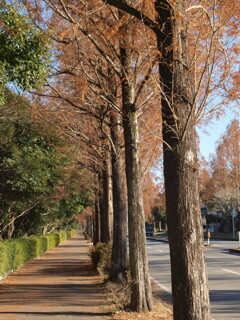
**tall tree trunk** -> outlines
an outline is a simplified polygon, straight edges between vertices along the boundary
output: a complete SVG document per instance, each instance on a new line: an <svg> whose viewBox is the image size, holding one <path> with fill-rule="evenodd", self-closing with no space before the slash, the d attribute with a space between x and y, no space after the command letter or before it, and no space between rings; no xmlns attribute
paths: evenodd
<svg viewBox="0 0 240 320"><path fill-rule="evenodd" d="M98 176L99 180L99 188L98 192L99 196L99 201L100 219L100 242L104 243L106 240L106 223L105 214L104 201L104 197L103 180L103 170L101 167L101 173L100 171Z"/></svg>
<svg viewBox="0 0 240 320"><path fill-rule="evenodd" d="M100 180L99 193L99 199L100 217L100 242L105 243L107 243L109 240L108 223L106 211L106 197L105 192L104 173L104 169L101 174Z"/></svg>
<svg viewBox="0 0 240 320"><path fill-rule="evenodd" d="M100 238L102 243L107 243L112 240L113 224L113 215L112 182L112 166L110 154L109 150L106 151L105 159L102 170L101 174L99 176L99 190L100 212Z"/></svg>
<svg viewBox="0 0 240 320"><path fill-rule="evenodd" d="M106 157L104 162L103 179L103 186L104 208L104 220L105 228L104 226L105 231L103 237L104 235L104 241L102 242L108 243L106 242L112 241L113 231L113 199L112 178L112 167L111 154L110 150L106 150Z"/></svg>
<svg viewBox="0 0 240 320"><path fill-rule="evenodd" d="M188 58L189 54L187 39L187 23L185 7L185 0L170 1L166 0L154 0L156 22L152 21L125 0L104 0L104 2L123 10L139 19L155 32L157 40L157 46L160 53L160 61L159 65L162 101L162 127L164 143L164 170L166 197L166 203L169 229L172 278L174 320L210 320L210 307L204 253L203 232L201 222L198 187L195 137L194 108L193 93L191 81L192 76L189 66Z"/></svg>
<svg viewBox="0 0 240 320"><path fill-rule="evenodd" d="M86 223L86 231L88 235L92 238L93 224L92 218L91 216L87 216Z"/></svg>
<svg viewBox="0 0 240 320"><path fill-rule="evenodd" d="M93 230L93 244L96 245L99 241L100 243L100 209L99 196L99 192L100 191L96 190L95 198L94 209Z"/></svg>
<svg viewBox="0 0 240 320"><path fill-rule="evenodd" d="M113 205L114 213L113 236L112 261L112 266L110 274L110 280L116 282L127 276L126 275L127 266L126 263L127 250L126 239L127 224L126 217L127 213L126 208L125 181L125 172L123 155L122 146L121 148L122 140L122 135L121 130L122 124L121 119L121 115L115 111L112 111L110 118L112 127L111 130L111 135L115 150L114 149L112 154L113 184Z"/></svg>
<svg viewBox="0 0 240 320"><path fill-rule="evenodd" d="M133 67L134 64L131 58L131 50L123 47L120 50L121 63L123 68L122 91L122 96L124 117L123 118L125 149L126 173L128 197L128 217L129 239L129 251L130 271L132 283L131 284L131 309L138 312L152 310L153 308L151 287L148 269L148 263L146 251L145 223L145 219L142 196L142 179L140 167L139 152L138 114L134 104L135 92L135 84L133 72L134 72Z"/></svg>
<svg viewBox="0 0 240 320"><path fill-rule="evenodd" d="M188 61L187 24L183 6L184 1L175 1L174 10L167 0L155 1L155 7L158 14L157 20L160 27L158 32L156 32L158 48L161 53L160 66L160 79L162 87L162 106L164 153L164 170L166 197L166 204L169 230L171 262L174 320L210 320L210 313L204 253L203 231L201 221L198 186L198 178L195 139L195 129L193 103L193 96L191 88L191 74Z"/></svg>

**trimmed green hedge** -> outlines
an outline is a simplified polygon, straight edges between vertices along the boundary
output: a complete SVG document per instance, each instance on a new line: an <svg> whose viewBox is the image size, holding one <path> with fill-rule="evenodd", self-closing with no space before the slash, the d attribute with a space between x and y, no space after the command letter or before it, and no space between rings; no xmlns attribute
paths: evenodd
<svg viewBox="0 0 240 320"><path fill-rule="evenodd" d="M111 255L112 251L112 242L108 242L107 244L105 243L98 243L90 248L90 255L92 262L94 266L99 272L101 274L109 275L112 267Z"/></svg>
<svg viewBox="0 0 240 320"><path fill-rule="evenodd" d="M62 232L55 234L51 234L43 236L37 237L32 237L1 241L0 244L0 276L3 276L11 272L24 265L33 259L43 254L50 249L58 245L63 241L71 237L76 234L75 230L72 231Z"/></svg>

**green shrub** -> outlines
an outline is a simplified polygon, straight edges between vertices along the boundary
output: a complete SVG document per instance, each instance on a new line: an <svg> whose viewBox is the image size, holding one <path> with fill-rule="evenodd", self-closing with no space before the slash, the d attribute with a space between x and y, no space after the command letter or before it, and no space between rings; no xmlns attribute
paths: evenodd
<svg viewBox="0 0 240 320"><path fill-rule="evenodd" d="M33 259L41 255L50 249L58 245L63 241L75 235L77 231L73 230L73 231L62 232L55 234L51 234L38 237L33 237L14 239L10 240L0 241L0 276L3 276L20 267L24 265Z"/></svg>
<svg viewBox="0 0 240 320"><path fill-rule="evenodd" d="M43 236L47 241L47 250L48 250L58 245L59 245L60 241L60 237L59 234L51 234Z"/></svg>
<svg viewBox="0 0 240 320"><path fill-rule="evenodd" d="M31 238L36 243L35 248L35 257L40 256L45 253L48 249L47 244L47 239L43 236L38 236L40 237L35 237Z"/></svg>
<svg viewBox="0 0 240 320"><path fill-rule="evenodd" d="M68 236L68 232L64 232L64 234L62 231L60 234L59 232L60 242L60 243L65 240L69 238Z"/></svg>
<svg viewBox="0 0 240 320"><path fill-rule="evenodd" d="M0 258L1 256L0 263L0 274L1 276L11 271L11 267L13 264L13 250L14 248L9 245L5 244L2 241L0 244Z"/></svg>
<svg viewBox="0 0 240 320"><path fill-rule="evenodd" d="M90 254L92 262L95 268L102 274L109 275L111 268L111 259L112 247L112 243L110 242L106 243L108 244L102 243L98 243L90 248Z"/></svg>
<svg viewBox="0 0 240 320"><path fill-rule="evenodd" d="M67 239L68 239L76 235L77 233L77 231L75 230L70 230L72 231L68 231L67 234Z"/></svg>
<svg viewBox="0 0 240 320"><path fill-rule="evenodd" d="M25 238L21 239L13 240L9 241L10 247L13 248L12 255L11 259L13 259L12 270L14 270L25 264L30 261L37 256L35 255L36 251L36 243L33 239L29 238Z"/></svg>

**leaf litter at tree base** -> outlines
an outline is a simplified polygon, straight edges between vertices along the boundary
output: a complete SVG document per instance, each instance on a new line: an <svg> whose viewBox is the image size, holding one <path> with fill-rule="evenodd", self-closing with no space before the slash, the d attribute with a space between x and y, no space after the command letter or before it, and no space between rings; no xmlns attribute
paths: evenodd
<svg viewBox="0 0 240 320"><path fill-rule="evenodd" d="M165 307L159 301L155 300L154 303L154 310L150 312L141 312L139 313L135 312L119 311L113 314L110 318L112 320L136 320L134 319L143 320L173 320L173 315L172 311Z"/></svg>

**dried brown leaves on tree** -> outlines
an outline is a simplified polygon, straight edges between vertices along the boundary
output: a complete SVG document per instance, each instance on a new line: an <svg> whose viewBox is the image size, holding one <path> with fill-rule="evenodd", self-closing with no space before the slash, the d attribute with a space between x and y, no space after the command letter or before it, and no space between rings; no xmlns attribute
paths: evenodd
<svg viewBox="0 0 240 320"><path fill-rule="evenodd" d="M209 319L209 308L200 224L197 180L196 147L194 142L196 122L210 119L214 113L219 116L223 111L222 106L233 101L237 96L234 85L239 81L236 70L236 58L238 53L236 37L236 24L239 13L236 1L217 0L209 1L146 1L130 1L112 0L96 1L50 0L34 1L30 0L26 2L41 6L46 5L53 20L47 22L56 41L56 60L52 65L54 69L53 75L59 77L50 79L47 88L47 95L53 99L54 110L63 110L65 120L69 110L77 110L81 125L77 130L82 140L88 138L89 131L85 131L85 118L93 125L93 132L97 132L97 140L92 134L94 145L101 144L100 151L104 159L105 151L113 144L107 128L109 121L109 111L113 110L125 116L125 136L126 160L131 153L132 160L135 156L135 177L139 174L138 121L141 125L140 136L142 143L142 162L144 170L152 164L161 151L156 141L163 140L165 181L169 224L172 267L175 319ZM115 75L116 90L109 90L109 72ZM128 138L132 140L131 145L127 146L126 129L130 129ZM194 252L191 262L185 254L189 250ZM134 199L138 209L142 212L140 200ZM144 231L142 226L136 236L143 236ZM136 186L137 199L141 197ZM159 115L163 118L161 129ZM160 69L154 69L156 61ZM183 268L179 274L179 264ZM159 132L162 128L163 137ZM70 116L74 122L75 118Z"/></svg>
<svg viewBox="0 0 240 320"><path fill-rule="evenodd" d="M209 171L202 169L202 191L203 193L202 198L211 211L221 211L226 213L232 210L232 209L239 210L240 206L240 198L239 194L240 182L240 160L239 156L240 148L240 128L238 120L233 120L219 140L216 147L216 153L211 156L209 167ZM205 180L204 177L204 171L205 173Z"/></svg>

